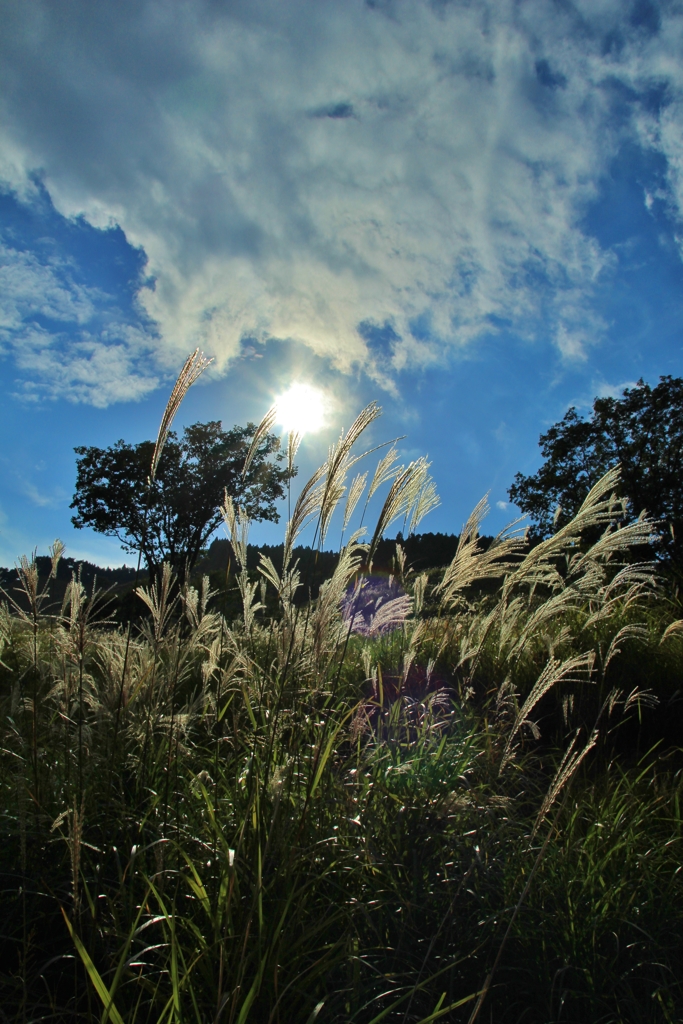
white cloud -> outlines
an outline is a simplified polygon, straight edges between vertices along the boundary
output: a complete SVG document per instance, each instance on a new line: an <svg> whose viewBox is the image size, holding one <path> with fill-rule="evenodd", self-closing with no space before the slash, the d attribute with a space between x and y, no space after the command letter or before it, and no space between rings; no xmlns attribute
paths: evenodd
<svg viewBox="0 0 683 1024"><path fill-rule="evenodd" d="M73 402L81 402L104 408L113 402L138 400L159 386L159 379L144 370L144 361L139 359L140 352L128 343L136 330L124 326L118 330L116 339L107 339L105 331L97 338L90 338L85 334L75 339L66 336L52 335L40 330L27 330L15 340L14 356L17 367L27 374L18 384L14 395L28 402L44 396L51 398L63 396ZM144 337L141 347L148 344Z"/></svg>
<svg viewBox="0 0 683 1024"><path fill-rule="evenodd" d="M81 325L93 317L98 296L88 294L88 290L72 282L66 282L63 276L64 266L57 256L42 263L32 253L11 248L0 241L0 338L21 329L26 321L31 321L38 317Z"/></svg>
<svg viewBox="0 0 683 1024"><path fill-rule="evenodd" d="M603 381L594 386L595 395L600 398L609 397L617 399L623 398L623 393L625 389L632 389L636 387L638 382L633 380L614 384ZM594 398L588 403L592 407Z"/></svg>
<svg viewBox="0 0 683 1024"><path fill-rule="evenodd" d="M499 510L503 511L507 509L509 507L509 503L502 500L498 500L497 502L496 500L496 506Z"/></svg>
<svg viewBox="0 0 683 1024"><path fill-rule="evenodd" d="M159 380L144 364L144 355L149 352L151 340L145 332L132 325L102 314L103 296L97 288L88 288L74 281L69 264L57 255L42 261L33 253L13 248L0 241L0 353L11 356L22 377L17 383L17 396L30 401L42 396L54 397L65 396L72 401L104 406L116 401L136 400L158 386Z"/></svg>
<svg viewBox="0 0 683 1024"><path fill-rule="evenodd" d="M103 225L119 223L132 243L144 247L156 285L140 294L146 310L160 324L159 360L168 365L198 342L216 356L219 370L237 353L240 337L292 337L345 370L357 363L386 381L387 363L376 365L357 329L360 322L390 323L400 338L391 357L396 368L439 358L444 346L463 345L501 319L526 336L549 331L565 358L582 358L604 328L589 309L593 286L612 259L582 229L581 216L618 144L628 132L664 152L669 162L672 201L683 207L683 17L672 8L659 35L632 24L620 0L561 5L538 0L454 4L401 0L378 7L345 0L234 1L220 6L205 0L151 0L134 4L77 0L65 7L43 0L24 6L4 0L1 51L5 164L0 170L16 186L38 168L60 211ZM671 100L660 113L630 98L629 117L613 119L613 101L620 84L639 91L665 83ZM70 352L84 400L96 400L91 378L101 369L98 338ZM55 387L75 387L68 372L61 382L47 348L45 373L55 373ZM117 398L115 383L104 373L101 404ZM416 341L410 329L418 319L429 325L428 340ZM122 351L117 372L130 372Z"/></svg>

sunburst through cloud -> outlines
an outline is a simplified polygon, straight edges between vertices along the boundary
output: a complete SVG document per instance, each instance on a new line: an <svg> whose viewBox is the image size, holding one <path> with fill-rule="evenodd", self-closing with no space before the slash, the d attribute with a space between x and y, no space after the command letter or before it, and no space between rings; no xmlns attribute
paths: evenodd
<svg viewBox="0 0 683 1024"><path fill-rule="evenodd" d="M326 424L328 419L328 404L322 391L309 384L301 382L294 382L289 389L275 399L276 423L282 427L285 432L302 436L306 434L319 432Z"/></svg>

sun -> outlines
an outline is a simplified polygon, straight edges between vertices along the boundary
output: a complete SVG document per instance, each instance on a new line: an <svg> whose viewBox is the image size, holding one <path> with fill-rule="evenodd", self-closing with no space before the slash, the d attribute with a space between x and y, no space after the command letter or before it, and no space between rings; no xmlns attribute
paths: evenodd
<svg viewBox="0 0 683 1024"><path fill-rule="evenodd" d="M322 392L311 385L297 382L292 384L289 389L275 400L275 405L277 412L276 422L282 426L286 432L302 435L306 433L316 432L324 426L326 415L326 403Z"/></svg>

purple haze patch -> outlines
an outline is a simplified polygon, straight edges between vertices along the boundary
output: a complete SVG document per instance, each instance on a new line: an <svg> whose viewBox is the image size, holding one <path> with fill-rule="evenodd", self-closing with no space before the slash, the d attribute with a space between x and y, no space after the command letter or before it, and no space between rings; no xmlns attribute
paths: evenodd
<svg viewBox="0 0 683 1024"><path fill-rule="evenodd" d="M364 576L354 586L350 587L342 601L341 608L344 621L353 633L369 637L383 635L401 626L412 611L412 598L408 596L394 576Z"/></svg>

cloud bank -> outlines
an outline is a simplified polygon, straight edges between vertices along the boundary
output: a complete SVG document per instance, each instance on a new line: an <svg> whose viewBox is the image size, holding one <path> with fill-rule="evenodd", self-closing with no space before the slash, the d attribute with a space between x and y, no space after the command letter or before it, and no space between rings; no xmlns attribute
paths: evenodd
<svg viewBox="0 0 683 1024"><path fill-rule="evenodd" d="M100 404L142 395L157 379L139 366L151 353L162 372L198 343L214 356L219 373L238 353L243 339L289 338L303 343L344 371L358 365L384 384L399 369L424 364L503 325L526 337L550 337L565 358L581 358L603 329L591 303L594 287L615 257L586 232L582 219L610 162L627 139L664 155L668 174L665 200L677 219L683 209L683 16L680 4L620 0L447 2L443 0L247 0L119 0L17 3L1 0L4 31L0 40L0 179L30 203L37 174L60 212L101 227L119 224L131 245L145 250L149 280L137 290L145 324L88 332L99 299L87 289L55 285L56 267L6 246L2 271L7 282L3 337L20 364L60 392ZM50 327L35 328L30 302L40 293L54 323L62 317L81 327L66 357L51 358Z"/></svg>

